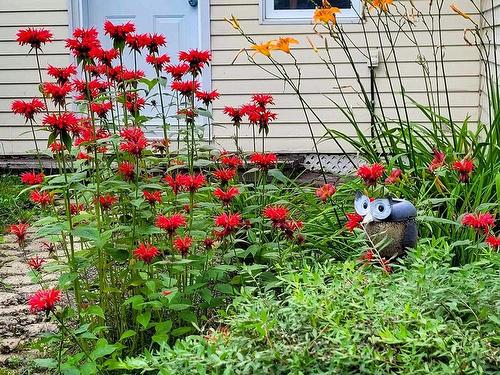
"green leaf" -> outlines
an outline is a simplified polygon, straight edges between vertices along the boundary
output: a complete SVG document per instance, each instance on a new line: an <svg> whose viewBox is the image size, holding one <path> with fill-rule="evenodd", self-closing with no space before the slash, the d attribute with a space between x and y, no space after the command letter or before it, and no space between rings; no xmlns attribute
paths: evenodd
<svg viewBox="0 0 500 375"><path fill-rule="evenodd" d="M146 329L150 321L151 317L151 312L152 311L148 310L142 313L143 314L138 315L136 319L139 324L145 329Z"/></svg>
<svg viewBox="0 0 500 375"><path fill-rule="evenodd" d="M136 332L133 330L128 330L124 332L123 332L120 337L118 341L122 341L128 338L136 335Z"/></svg>
<svg viewBox="0 0 500 375"><path fill-rule="evenodd" d="M181 336L190 332L193 331L193 327L187 326L183 327L180 327L172 331L172 335L176 337Z"/></svg>
<svg viewBox="0 0 500 375"><path fill-rule="evenodd" d="M80 238L95 241L99 240L100 234L97 228L89 226L79 226L73 230L73 235Z"/></svg>
<svg viewBox="0 0 500 375"><path fill-rule="evenodd" d="M158 333L169 333L172 327L172 323L171 319L166 321L155 324L155 331Z"/></svg>
<svg viewBox="0 0 500 375"><path fill-rule="evenodd" d="M61 132L61 136L62 142L65 146L68 151L71 151L72 145L72 139L68 132L64 130Z"/></svg>
<svg viewBox="0 0 500 375"><path fill-rule="evenodd" d="M89 375L96 374L98 371L97 367L95 362L87 362L83 364L80 370L82 374Z"/></svg>
<svg viewBox="0 0 500 375"><path fill-rule="evenodd" d="M282 172L282 171L276 168L268 171L268 175L278 180L279 181L284 183L289 181L289 180Z"/></svg>
<svg viewBox="0 0 500 375"><path fill-rule="evenodd" d="M39 359L34 359L34 362L37 367L44 368L56 368L57 366L57 362L55 359L51 358L37 358Z"/></svg>
<svg viewBox="0 0 500 375"><path fill-rule="evenodd" d="M100 306L96 305L92 305L85 310L85 314L88 315L92 315L100 317L103 319L105 318L105 315L103 310Z"/></svg>
<svg viewBox="0 0 500 375"><path fill-rule="evenodd" d="M57 137L57 132L53 131L54 132L51 132L48 138L47 147L49 148L52 143L54 143Z"/></svg>
<svg viewBox="0 0 500 375"><path fill-rule="evenodd" d="M112 353L117 349L114 345L108 344L107 340L103 338L102 338L98 340L94 349L90 354L91 359L96 359L104 357Z"/></svg>
<svg viewBox="0 0 500 375"><path fill-rule="evenodd" d="M189 304L171 304L173 305L169 305L168 308L175 311L181 311L186 309L192 306Z"/></svg>

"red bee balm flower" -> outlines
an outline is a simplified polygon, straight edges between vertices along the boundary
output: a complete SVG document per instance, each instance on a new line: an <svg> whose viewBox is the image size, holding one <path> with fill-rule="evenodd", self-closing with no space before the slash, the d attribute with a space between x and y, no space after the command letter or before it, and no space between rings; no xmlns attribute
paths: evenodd
<svg viewBox="0 0 500 375"><path fill-rule="evenodd" d="M145 200L152 206L153 206L157 203L162 203L162 198L161 191L155 191L151 192L147 191L143 191L143 195Z"/></svg>
<svg viewBox="0 0 500 375"><path fill-rule="evenodd" d="M33 203L38 204L43 207L45 207L52 203L54 199L54 195L53 194L46 191L42 191L34 190L30 192L30 199Z"/></svg>
<svg viewBox="0 0 500 375"><path fill-rule="evenodd" d="M268 105L275 105L274 100L272 96L268 94L254 94L252 97L252 102L262 108L264 108Z"/></svg>
<svg viewBox="0 0 500 375"><path fill-rule="evenodd" d="M234 187L230 187L225 191L218 187L214 191L213 195L218 199L225 205L227 205L240 193L238 188Z"/></svg>
<svg viewBox="0 0 500 375"><path fill-rule="evenodd" d="M277 158L276 154L271 153L265 154L267 153L253 153L250 158L250 162L257 165L260 169L265 170L266 170L273 166L277 164Z"/></svg>
<svg viewBox="0 0 500 375"><path fill-rule="evenodd" d="M31 48L40 49L41 45L52 41L53 34L49 30L41 28L42 29L28 28L26 29L22 29L18 30L17 34L17 42L21 45L30 45Z"/></svg>
<svg viewBox="0 0 500 375"><path fill-rule="evenodd" d="M123 180L129 181L133 180L135 175L135 166L132 162L124 161L118 165L118 173L125 179Z"/></svg>
<svg viewBox="0 0 500 375"><path fill-rule="evenodd" d="M90 53L91 57L94 58L98 59L101 63L107 67L111 67L112 61L112 60L116 59L119 55L119 51L118 50L113 48L108 50L105 50L101 48L96 48L90 51Z"/></svg>
<svg viewBox="0 0 500 375"><path fill-rule="evenodd" d="M223 111L224 114L228 115L231 119L233 125L239 127L241 123L242 119L245 114L244 110L241 108L226 106Z"/></svg>
<svg viewBox="0 0 500 375"><path fill-rule="evenodd" d="M108 195L99 196L99 203L102 209L105 210L110 209L118 200L118 198L116 196L108 194Z"/></svg>
<svg viewBox="0 0 500 375"><path fill-rule="evenodd" d="M50 148L53 153L56 153L63 152L66 148L63 144L57 141L54 141L54 142L50 144Z"/></svg>
<svg viewBox="0 0 500 375"><path fill-rule="evenodd" d="M85 60L90 58L90 53L93 49L100 48L100 43L98 39L98 33L95 27L86 29L80 28L76 28L73 32L73 38L66 39L66 48L70 49L75 57L80 61Z"/></svg>
<svg viewBox="0 0 500 375"><path fill-rule="evenodd" d="M223 183L226 183L232 179L236 176L236 171L235 169L221 168L222 169L218 169L213 172L214 177Z"/></svg>
<svg viewBox="0 0 500 375"><path fill-rule="evenodd" d="M277 120L277 114L259 106L255 105L247 105L244 109L250 123L254 124L259 126L259 132L263 130L268 134L269 128L269 123L273 120Z"/></svg>
<svg viewBox="0 0 500 375"><path fill-rule="evenodd" d="M178 92L182 95L186 97L191 97L193 93L197 91L200 87L200 83L198 81L194 81L190 80L191 81L173 81L171 84L171 89Z"/></svg>
<svg viewBox="0 0 500 375"><path fill-rule="evenodd" d="M146 34L128 34L126 38L126 44L134 51L140 52L141 49L145 48L148 43L149 39L148 35Z"/></svg>
<svg viewBox="0 0 500 375"><path fill-rule="evenodd" d="M141 155L143 150L147 147L148 143L147 139L145 138L144 133L141 128L129 128L121 131L120 135L121 135L123 139L120 145L120 149L133 155L137 157Z"/></svg>
<svg viewBox="0 0 500 375"><path fill-rule="evenodd" d="M189 72L189 64L183 63L176 65L170 65L166 66L164 70L171 75L174 81L180 81L187 72Z"/></svg>
<svg viewBox="0 0 500 375"><path fill-rule="evenodd" d="M201 51L196 49L192 49L188 51L179 51L179 60L188 63L190 67L190 71L194 74L200 72L203 67L210 62L211 58L211 53L208 51Z"/></svg>
<svg viewBox="0 0 500 375"><path fill-rule="evenodd" d="M345 225L345 226L351 233L355 228L359 228L360 226L361 221L362 223L363 218L362 216L356 213L347 213L346 215L348 220L347 221Z"/></svg>
<svg viewBox="0 0 500 375"><path fill-rule="evenodd" d="M11 105L12 113L23 115L25 117L26 121L30 120L34 120L34 115L41 112L45 110L45 106L43 102L36 98L28 102L21 100L14 100Z"/></svg>
<svg viewBox="0 0 500 375"><path fill-rule="evenodd" d="M138 259L139 259L148 264L150 264L155 257L159 255L159 253L158 248L152 245L148 244L141 243L133 252L133 256Z"/></svg>
<svg viewBox="0 0 500 375"><path fill-rule="evenodd" d="M17 241L19 245L20 245L24 244L26 237L27 233L27 229L29 228L28 224L22 223L18 223L20 224L13 224L9 226L8 231L9 233L13 234L17 237Z"/></svg>
<svg viewBox="0 0 500 375"><path fill-rule="evenodd" d="M128 34L135 32L135 25L129 21L123 24L115 25L107 19L104 24L104 30L105 34L109 35L113 40L121 42L125 40Z"/></svg>
<svg viewBox="0 0 500 375"><path fill-rule="evenodd" d="M44 96L51 98L55 105L64 106L66 97L72 90L71 86L67 81L63 84L52 83L46 82L42 86Z"/></svg>
<svg viewBox="0 0 500 375"><path fill-rule="evenodd" d="M385 170L384 166L379 163L375 163L372 165L363 165L358 168L357 175L362 178L367 186L375 186L378 180L384 174Z"/></svg>
<svg viewBox="0 0 500 375"><path fill-rule="evenodd" d="M35 313L43 311L48 312L54 310L56 303L60 301L61 297L61 291L57 289L48 289L46 290L40 290L30 297L28 301L29 306L31 311Z"/></svg>
<svg viewBox="0 0 500 375"><path fill-rule="evenodd" d="M45 262L45 260L37 255L34 257L33 257L28 261L28 265L32 270L36 271L40 271L42 267Z"/></svg>
<svg viewBox="0 0 500 375"><path fill-rule="evenodd" d="M166 44L166 39L164 35L162 34L152 33L154 34L148 34L147 37L146 42L146 46L150 54L158 53L159 49L159 47L167 45Z"/></svg>
<svg viewBox="0 0 500 375"><path fill-rule="evenodd" d="M156 71L161 71L165 65L166 64L170 62L170 58L168 55L164 54L159 56L151 55L147 55L146 58L146 62L154 67Z"/></svg>
<svg viewBox="0 0 500 375"><path fill-rule="evenodd" d="M336 189L334 185L327 183L322 186L316 190L316 195L324 204L336 191Z"/></svg>
<svg viewBox="0 0 500 375"><path fill-rule="evenodd" d="M99 118L105 119L107 114L112 108L112 103L110 102L104 102L100 103L91 103L91 111L95 113Z"/></svg>
<svg viewBox="0 0 500 375"><path fill-rule="evenodd" d="M486 243L492 248L496 250L499 250L500 248L500 235L496 237L493 235L489 235L486 240Z"/></svg>
<svg viewBox="0 0 500 375"><path fill-rule="evenodd" d="M185 217L181 214L175 213L168 217L163 215L157 216L155 224L157 227L167 231L169 235L173 235L177 229L181 227L185 227L187 223Z"/></svg>
<svg viewBox="0 0 500 375"><path fill-rule="evenodd" d="M385 179L384 183L387 185L394 184L400 181L401 180L402 172L400 169L395 169L393 170L392 170L389 176Z"/></svg>
<svg viewBox="0 0 500 375"><path fill-rule="evenodd" d="M289 210L286 207L278 205L276 206L270 205L266 207L265 207L263 211L263 216L271 220L275 226L279 224L281 224L285 222L289 214Z"/></svg>
<svg viewBox="0 0 500 375"><path fill-rule="evenodd" d="M467 158L463 158L465 159L455 161L452 166L454 170L456 170L459 174L459 178L460 182L466 183L470 181L470 176L475 166L474 165L474 161Z"/></svg>
<svg viewBox="0 0 500 375"><path fill-rule="evenodd" d="M206 182L206 178L203 174L199 173L200 174L186 175L184 177L180 177L180 178L183 183L185 189L190 192L193 193L195 192L203 186L204 186ZM177 175L180 176L182 175Z"/></svg>
<svg viewBox="0 0 500 375"><path fill-rule="evenodd" d="M43 173L27 172L25 172L21 174L21 181L23 184L30 185L35 185L43 183L44 177Z"/></svg>
<svg viewBox="0 0 500 375"><path fill-rule="evenodd" d="M181 253L182 257L186 257L192 244L192 238L188 236L182 237L179 236L174 239L174 245L175 249Z"/></svg>
<svg viewBox="0 0 500 375"><path fill-rule="evenodd" d="M217 100L220 96L220 94L215 90L214 90L210 92L206 91L197 91L196 94L196 98L202 101L207 108L208 108L213 101Z"/></svg>
<svg viewBox="0 0 500 375"><path fill-rule="evenodd" d="M468 213L463 216L462 220L462 224L470 227L474 229L479 231L483 231L484 233L488 233L491 227L495 226L495 219L493 215L489 213L478 213L476 214Z"/></svg>
<svg viewBox="0 0 500 375"><path fill-rule="evenodd" d="M76 215L80 213L80 212L84 210L84 205L80 203L81 204L71 203L70 206L70 212L72 215Z"/></svg>
<svg viewBox="0 0 500 375"><path fill-rule="evenodd" d="M216 217L215 216L214 222L216 226L221 227L224 229L224 235L228 235L238 228L241 224L241 215L237 213L231 214L233 213L222 213L222 214Z"/></svg>
<svg viewBox="0 0 500 375"><path fill-rule="evenodd" d="M209 250L212 249L213 246L215 241L214 240L214 239L210 237L206 237L203 241L203 246L204 244L205 249Z"/></svg>
<svg viewBox="0 0 500 375"><path fill-rule="evenodd" d="M76 68L74 65L70 65L66 67L56 67L49 65L48 64L47 70L47 74L52 77L56 79L58 84L62 85L67 82L68 82L71 76L76 74Z"/></svg>
<svg viewBox="0 0 500 375"><path fill-rule="evenodd" d="M373 251L372 249L369 249L361 255L360 259L366 263L370 263L371 262L375 259L376 255Z"/></svg>
<svg viewBox="0 0 500 375"><path fill-rule="evenodd" d="M141 97L135 92L127 92L126 95L126 106L129 112L134 116L138 115L140 110L144 107L146 103L145 99ZM123 96L121 96L119 100L123 100Z"/></svg>
<svg viewBox="0 0 500 375"><path fill-rule="evenodd" d="M65 131L69 132L77 128L78 120L72 112L64 112L60 114L50 114L45 116L42 122L42 124L56 131Z"/></svg>
<svg viewBox="0 0 500 375"><path fill-rule="evenodd" d="M237 156L233 155L221 155L220 160L221 164L225 165L224 166L236 169L242 166L243 165L243 161Z"/></svg>

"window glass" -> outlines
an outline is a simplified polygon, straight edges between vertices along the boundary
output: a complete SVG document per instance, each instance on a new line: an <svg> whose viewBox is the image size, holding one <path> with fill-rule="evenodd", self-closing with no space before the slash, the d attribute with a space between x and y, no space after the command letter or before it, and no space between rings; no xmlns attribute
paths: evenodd
<svg viewBox="0 0 500 375"><path fill-rule="evenodd" d="M321 6L322 0L274 0L274 10L282 10L305 9L313 9L317 7L317 6ZM343 8L351 8L351 0L334 0L329 2L333 7Z"/></svg>

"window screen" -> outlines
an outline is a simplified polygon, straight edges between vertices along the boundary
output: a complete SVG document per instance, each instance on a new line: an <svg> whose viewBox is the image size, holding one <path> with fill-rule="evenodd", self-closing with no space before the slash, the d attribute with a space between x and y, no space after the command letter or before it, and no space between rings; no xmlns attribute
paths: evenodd
<svg viewBox="0 0 500 375"><path fill-rule="evenodd" d="M322 0L274 0L274 10L283 10L306 9L314 9L317 7L321 6ZM330 4L335 7L346 9L351 7L351 0L335 0L330 2Z"/></svg>

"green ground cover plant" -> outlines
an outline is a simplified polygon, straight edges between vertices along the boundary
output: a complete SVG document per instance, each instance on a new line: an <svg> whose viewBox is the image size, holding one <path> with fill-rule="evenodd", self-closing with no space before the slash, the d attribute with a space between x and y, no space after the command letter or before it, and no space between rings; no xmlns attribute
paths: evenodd
<svg viewBox="0 0 500 375"><path fill-rule="evenodd" d="M207 336L194 336L176 343L173 347L163 346L154 354L123 361L123 368L163 374L187 373L196 374L385 374L389 373L434 374L494 374L498 369L498 299L500 290L496 280L499 270L499 257L495 255L460 268L451 267L453 252L445 240L424 241L402 262L394 265L394 274L387 275L374 268L368 269L359 261L315 263L285 271L279 277L279 287L270 289L249 287L236 298L218 328Z"/></svg>

